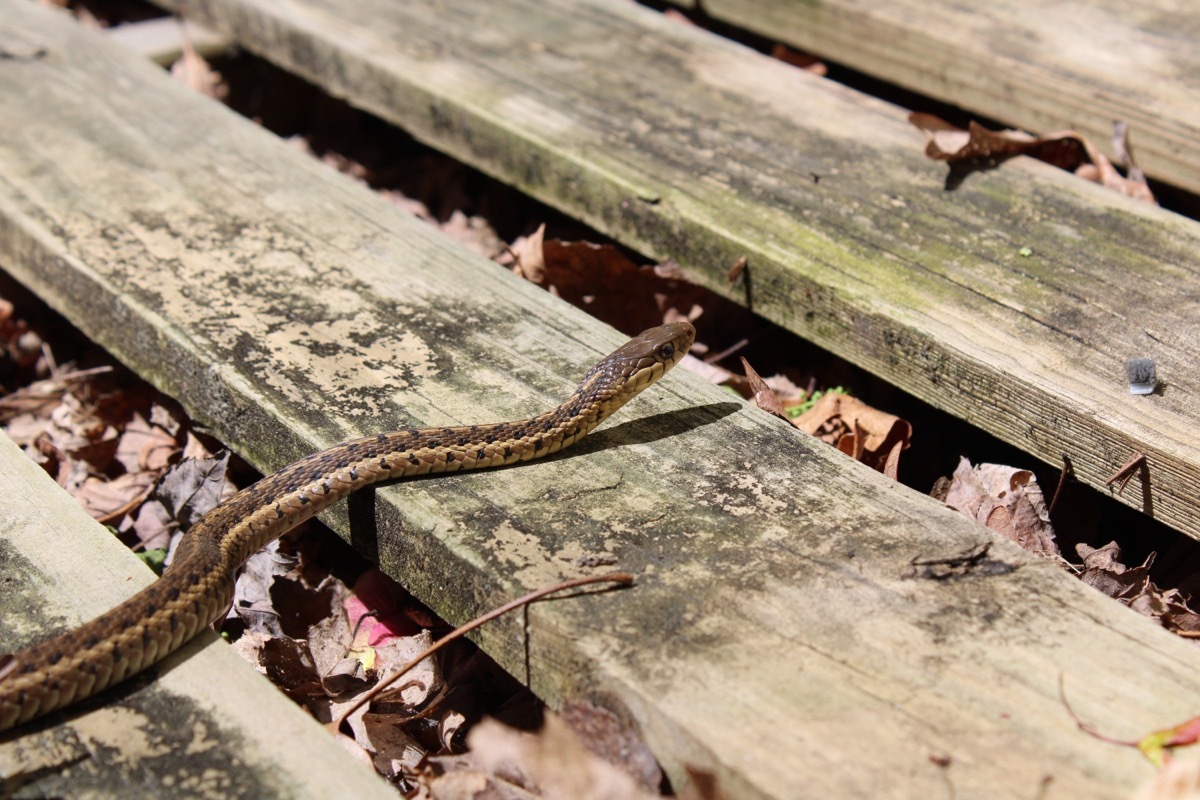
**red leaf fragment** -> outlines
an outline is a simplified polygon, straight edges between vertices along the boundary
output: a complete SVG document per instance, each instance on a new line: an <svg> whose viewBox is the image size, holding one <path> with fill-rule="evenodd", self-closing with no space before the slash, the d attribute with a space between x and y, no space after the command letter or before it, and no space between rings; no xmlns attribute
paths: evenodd
<svg viewBox="0 0 1200 800"><path fill-rule="evenodd" d="M1169 750L1178 747L1195 744L1200 737L1200 717L1195 717L1185 722L1171 728L1155 731L1143 737L1137 744L1138 748L1146 758L1158 767L1162 767L1166 761L1170 759Z"/></svg>

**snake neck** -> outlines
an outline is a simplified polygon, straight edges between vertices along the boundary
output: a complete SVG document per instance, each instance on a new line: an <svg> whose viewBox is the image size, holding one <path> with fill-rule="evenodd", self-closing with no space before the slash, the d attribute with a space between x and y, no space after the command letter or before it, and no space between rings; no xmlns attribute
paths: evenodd
<svg viewBox="0 0 1200 800"><path fill-rule="evenodd" d="M592 369L569 398L550 412L520 421L480 425L401 430L348 441L304 458L261 480L208 513L183 536L172 565L161 579L114 609L84 625L22 651L0 663L0 732L96 693L160 661L226 612L232 597L235 572L259 548L357 490L371 484L428 474L503 466L551 455L579 440L671 367L690 346L694 332L685 322L644 333ZM679 349L668 354L669 364L648 355L663 337L677 338Z"/></svg>
<svg viewBox="0 0 1200 800"><path fill-rule="evenodd" d="M352 493L371 484L430 474L497 467L540 458L563 449L589 433L634 395L625 396L601 380L609 377L593 369L571 396L552 411L523 420L490 424L401 430L350 440L300 460L246 488L198 521L185 535L176 550L175 563L186 563L197 569L232 575L258 549Z"/></svg>

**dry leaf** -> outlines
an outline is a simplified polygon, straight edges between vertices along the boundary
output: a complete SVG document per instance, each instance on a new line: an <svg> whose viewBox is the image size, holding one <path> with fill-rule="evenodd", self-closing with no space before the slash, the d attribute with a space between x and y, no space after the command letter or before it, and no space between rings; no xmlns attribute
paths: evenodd
<svg viewBox="0 0 1200 800"><path fill-rule="evenodd" d="M726 279L729 284L733 284L742 277L747 268L748 259L744 256L738 258L729 270L727 274Z"/></svg>
<svg viewBox="0 0 1200 800"><path fill-rule="evenodd" d="M531 236L519 238L510 249L515 261L512 267L513 272L531 282L540 285L544 285L546 269L544 251L544 242L545 226L543 222Z"/></svg>
<svg viewBox="0 0 1200 800"><path fill-rule="evenodd" d="M926 155L931 159L946 160L951 166L951 175L946 182L950 188L972 170L994 166L1009 158L1019 155L1027 155L1066 170L1111 189L1146 202L1156 202L1140 170L1131 165L1129 178L1120 175L1109 160L1085 137L1072 131L1062 131L1036 137L1019 130L991 131L973 121L969 122L969 130L964 131L931 114L916 112L909 115L909 121L927 135ZM1127 163L1133 163L1128 153L1127 128L1120 129L1123 146L1120 150Z"/></svg>
<svg viewBox="0 0 1200 800"><path fill-rule="evenodd" d="M547 714L543 728L536 734L523 733L488 718L475 726L468 735L467 741L473 761L484 774L506 777L508 781L533 792L535 797L556 798L571 798L575 800L640 800L661 796L656 792L652 794L640 788L632 777L591 753L564 722L556 714Z"/></svg>
<svg viewBox="0 0 1200 800"><path fill-rule="evenodd" d="M280 550L279 539L266 545L250 557L240 571L233 598L227 618L240 620L248 631L255 631L282 637L283 632L280 618L274 607L271 597L271 590L277 576L286 576L298 566L298 558Z"/></svg>
<svg viewBox="0 0 1200 800"><path fill-rule="evenodd" d="M1200 800L1200 758L1171 759L1140 787L1132 800Z"/></svg>
<svg viewBox="0 0 1200 800"><path fill-rule="evenodd" d="M1084 571L1079 576L1083 582L1116 599L1142 614L1156 620L1164 627L1189 638L1196 637L1200 632L1200 616L1189 608L1183 595L1176 589L1161 590L1150 578L1150 570L1155 557L1152 552L1141 566L1131 568L1122 564L1119 545L1114 541L1101 548L1093 548L1083 543L1076 545L1076 552L1083 560Z"/></svg>
<svg viewBox="0 0 1200 800"><path fill-rule="evenodd" d="M720 788L716 776L712 771L689 764L685 764L684 767L690 781L679 795L679 800L727 800L728 796Z"/></svg>
<svg viewBox="0 0 1200 800"><path fill-rule="evenodd" d="M145 497L157 479L157 474L148 472L120 475L112 481L89 477L79 486L74 494L76 498L94 519L106 519L119 510L131 508L133 502Z"/></svg>
<svg viewBox="0 0 1200 800"><path fill-rule="evenodd" d="M543 286L557 296L622 330L639 331L673 320L695 321L701 314L705 291L684 279L679 266L670 261L656 266L638 267L615 246L556 240L540 240L543 231L540 227L538 233L513 245L514 271Z"/></svg>
<svg viewBox="0 0 1200 800"><path fill-rule="evenodd" d="M218 71L212 69L207 60L196 51L185 27L182 39L182 55L171 68L171 75L197 93L222 102L228 93L229 87Z"/></svg>
<svg viewBox="0 0 1200 800"><path fill-rule="evenodd" d="M1043 495L1032 472L1002 465L982 464L974 468L966 458L961 458L943 502L970 518L998 532L1027 550L1046 556L1056 557L1060 555Z"/></svg>
<svg viewBox="0 0 1200 800"><path fill-rule="evenodd" d="M118 528L125 534L132 532L136 540L135 549L149 550L168 547L172 536L178 528L161 504L156 502L145 502L132 511L132 522L127 521Z"/></svg>
<svg viewBox="0 0 1200 800"><path fill-rule="evenodd" d="M821 77L825 77L828 73L828 67L819 57L800 51L794 50L781 43L775 43L772 48L771 57Z"/></svg>
<svg viewBox="0 0 1200 800"><path fill-rule="evenodd" d="M663 774L653 754L633 725L624 721L610 710L581 699L573 699L566 702L560 713L562 719L579 737L582 744L591 752L630 775L647 791L656 791L663 781Z"/></svg>
<svg viewBox="0 0 1200 800"><path fill-rule="evenodd" d="M133 419L127 423L121 435L115 453L116 460L129 472L148 470L157 472L166 469L170 460L179 450L175 437L161 428L148 422L145 418L135 412Z"/></svg>
<svg viewBox="0 0 1200 800"><path fill-rule="evenodd" d="M782 404L774 392L758 374L743 356L741 362L751 389L753 393L753 402L761 409L787 422L792 422Z"/></svg>
<svg viewBox="0 0 1200 800"><path fill-rule="evenodd" d="M843 452L894 479L898 476L899 454L910 445L911 425L905 420L874 408L854 397L834 392L826 392L809 411L792 421L796 427L833 445Z"/></svg>
<svg viewBox="0 0 1200 800"><path fill-rule="evenodd" d="M171 519L175 520L180 530L185 531L209 511L215 508L232 487L227 486L226 475L230 453L226 451L221 455L213 458L185 459L164 474L154 493L154 499L161 503Z"/></svg>

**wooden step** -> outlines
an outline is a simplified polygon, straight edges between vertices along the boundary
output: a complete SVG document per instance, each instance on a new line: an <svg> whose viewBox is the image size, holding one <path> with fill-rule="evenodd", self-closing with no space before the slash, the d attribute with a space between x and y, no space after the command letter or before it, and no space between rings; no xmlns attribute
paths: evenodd
<svg viewBox="0 0 1200 800"><path fill-rule="evenodd" d="M1171 0L1151 0L1136 3L1094 2L1052 6L1027 0L966 4L945 0L862 3L851 0L831 0L817 5L775 0L683 0L681 7L700 7L714 19L781 41L851 68L978 114L1043 134L1070 128L1088 136L1108 154L1113 120L1129 121L1135 158L1151 177L1200 193L1200 83L1200 24L1193 6Z"/></svg>
<svg viewBox="0 0 1200 800"><path fill-rule="evenodd" d="M1023 158L970 178L954 193L943 190L945 166L925 159L924 137L905 120L907 113L622 0L461 0L452 4L369 2L344 6L316 0L274 4L226 0L189 0L187 11L261 55L407 130L423 141L512 184L652 256L674 258L705 284L890 382L1058 467L1067 453L1079 478L1097 489L1136 452L1148 456L1149 484L1123 492L1121 500L1195 537L1200 537L1200 439L1180 433L1200 429L1199 323L1200 225ZM1123 364L1136 357L1154 357L1164 387L1160 395L1130 398ZM740 257L749 260L748 278L731 286L727 274Z"/></svg>
<svg viewBox="0 0 1200 800"><path fill-rule="evenodd" d="M393 789L367 771L307 714L267 684L255 670L210 632L200 637L146 676L84 706L87 711L58 726L31 725L20 737L0 742L0 796L147 798L216 796L290 799L347 796L384 799L396 797ZM0 652L32 642L54 630L79 624L113 606L154 579L153 573L120 541L95 521L6 435L0 434L0 586Z"/></svg>
<svg viewBox="0 0 1200 800"><path fill-rule="evenodd" d="M621 567L640 576L632 589L545 603L482 631L480 644L553 705L571 696L601 697L628 710L680 789L689 763L714 770L729 797L758 798L955 795L962 797L1124 797L1152 771L1139 754L1080 733L1058 699L1060 674L1078 712L1106 733L1129 738L1178 722L1200 707L1197 649L938 504L875 473L678 369L581 445L554 459L499 471L401 483L360 499L351 525L343 508L327 520L445 618L455 623L553 579ZM457 245L389 203L57 13L20 0L0 2L0 231L0 265L266 472L347 436L403 426L509 419L547 408L565 395L586 368L623 337ZM6 600L58 585L20 570L6 582L0 650L29 638L29 608ZM913 561L958 556L987 543L991 559L953 579L931 580ZM107 706L61 722L72 731L137 700L117 691ZM91 612L67 610L46 632ZM56 609L73 601L56 594L45 602ZM224 685L226 670L210 669L209 680Z"/></svg>
<svg viewBox="0 0 1200 800"><path fill-rule="evenodd" d="M170 17L160 17L103 29L105 33L124 46L163 66L171 66L175 61L183 56L185 39L197 53L207 58L218 56L228 51L231 45L229 40L193 23L183 24L177 19Z"/></svg>

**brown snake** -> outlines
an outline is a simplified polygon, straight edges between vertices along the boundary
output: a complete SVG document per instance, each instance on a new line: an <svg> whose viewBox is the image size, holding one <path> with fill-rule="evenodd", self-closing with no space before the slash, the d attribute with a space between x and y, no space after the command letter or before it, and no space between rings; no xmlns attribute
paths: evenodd
<svg viewBox="0 0 1200 800"><path fill-rule="evenodd" d="M187 531L177 549L172 565L159 580L107 613L75 629L0 659L0 732L79 701L136 674L169 655L223 615L231 602L237 569L259 548L363 486L419 475L507 465L551 454L577 441L676 364L691 347L696 333L690 323L680 322L646 330L593 367L566 401L550 412L522 421L469 426L404 430L352 440L308 456L255 483L208 513Z"/></svg>

